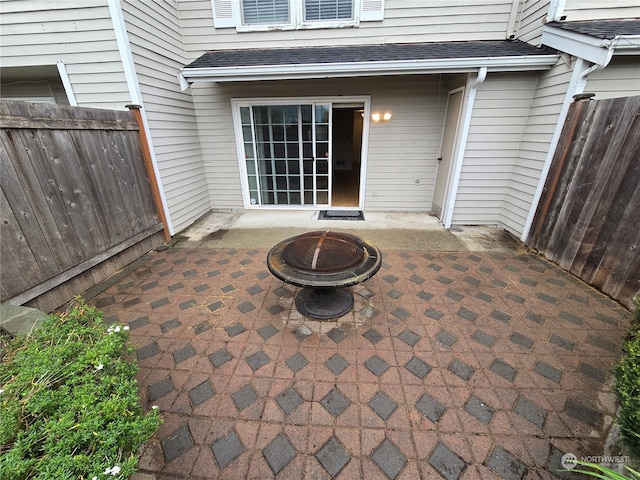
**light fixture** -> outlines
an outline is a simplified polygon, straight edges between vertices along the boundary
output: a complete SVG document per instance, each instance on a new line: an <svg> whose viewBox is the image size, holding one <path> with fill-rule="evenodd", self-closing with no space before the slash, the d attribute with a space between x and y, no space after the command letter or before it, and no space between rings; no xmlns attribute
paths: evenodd
<svg viewBox="0 0 640 480"><path fill-rule="evenodd" d="M378 122L381 120L387 121L391 119L392 117L392 113L388 112L380 113L382 112L375 112L371 114L371 118L374 122Z"/></svg>

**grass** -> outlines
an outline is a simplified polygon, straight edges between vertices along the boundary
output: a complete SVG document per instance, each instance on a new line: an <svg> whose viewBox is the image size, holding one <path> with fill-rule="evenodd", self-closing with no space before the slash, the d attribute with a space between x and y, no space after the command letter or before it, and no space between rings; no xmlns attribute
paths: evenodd
<svg viewBox="0 0 640 480"><path fill-rule="evenodd" d="M145 413L139 402L136 374L138 365L124 358L132 351L126 346L128 338L127 327L117 325L105 326L100 312L79 300L68 312L49 317L42 327L28 336L21 336L6 342L0 368L0 480L55 479L126 479L137 469L138 449L160 426L162 420L156 408Z"/></svg>

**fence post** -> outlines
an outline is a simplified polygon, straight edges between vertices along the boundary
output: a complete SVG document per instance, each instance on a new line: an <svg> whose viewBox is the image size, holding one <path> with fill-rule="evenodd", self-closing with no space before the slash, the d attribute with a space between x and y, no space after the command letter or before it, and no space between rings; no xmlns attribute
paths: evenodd
<svg viewBox="0 0 640 480"><path fill-rule="evenodd" d="M164 228L163 232L165 242L171 241L171 236L169 232L168 223L165 213L152 160L145 129L140 110L142 106L129 104L124 106L131 112L134 119L138 125L139 139L140 144L146 169L149 179L153 197L159 218Z"/></svg>

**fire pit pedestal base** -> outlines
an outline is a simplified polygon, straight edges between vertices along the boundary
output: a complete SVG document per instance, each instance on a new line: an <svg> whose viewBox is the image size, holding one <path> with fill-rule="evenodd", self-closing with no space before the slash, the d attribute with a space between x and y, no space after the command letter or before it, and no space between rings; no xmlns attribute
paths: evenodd
<svg viewBox="0 0 640 480"><path fill-rule="evenodd" d="M352 294L348 288L325 288L321 289L303 288L297 295L295 299L295 304L298 311L304 316L321 320L328 320L338 318L345 315L351 311L354 305L354 299Z"/></svg>
<svg viewBox="0 0 640 480"><path fill-rule="evenodd" d="M381 268L381 255L378 248L351 234L327 231L319 231L305 234L282 241L272 248L267 257L267 266L274 276L287 283L304 288L296 296L295 304L299 312L304 316L320 320L336 319L350 312L354 305L354 299L349 287L369 279Z"/></svg>

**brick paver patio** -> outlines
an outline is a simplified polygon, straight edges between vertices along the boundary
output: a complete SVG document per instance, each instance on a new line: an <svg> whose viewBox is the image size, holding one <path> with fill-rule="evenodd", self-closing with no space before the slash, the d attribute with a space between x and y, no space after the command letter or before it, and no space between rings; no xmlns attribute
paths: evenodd
<svg viewBox="0 0 640 480"><path fill-rule="evenodd" d="M616 407L610 387L610 368L619 358L630 313L611 300L539 257L520 250L510 253L387 251L379 274L354 288L355 310L335 323L305 320L292 306L296 289L273 278L265 264L267 249L194 249L186 242L165 250L153 252L120 275L109 288L92 300L108 320L129 324L140 367L138 378L144 406L158 405L166 421L142 452L138 479L396 479L441 478L452 479L542 479L568 476L558 471L562 454L600 455Z"/></svg>

